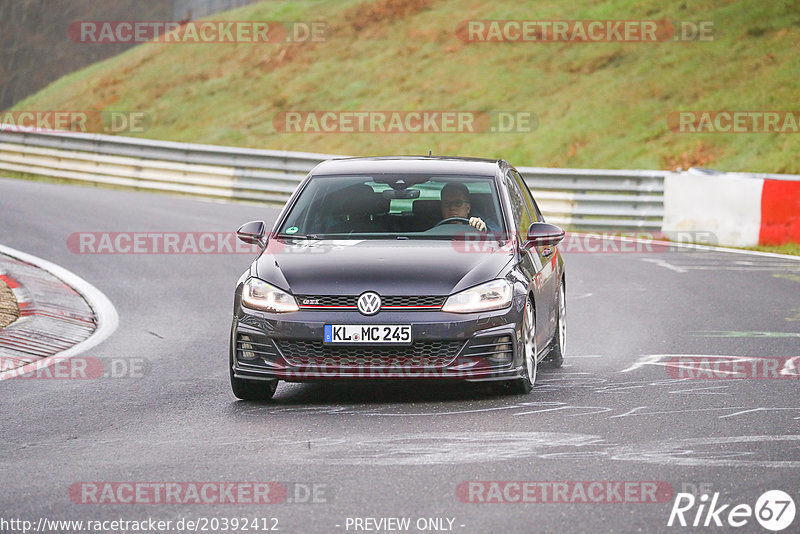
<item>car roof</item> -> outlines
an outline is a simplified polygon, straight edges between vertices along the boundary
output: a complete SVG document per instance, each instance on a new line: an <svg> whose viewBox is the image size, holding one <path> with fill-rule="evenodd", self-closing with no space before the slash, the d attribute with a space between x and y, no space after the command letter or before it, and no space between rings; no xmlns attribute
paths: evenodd
<svg viewBox="0 0 800 534"><path fill-rule="evenodd" d="M311 175L372 174L436 174L473 175L496 176L499 165L505 162L499 160L459 157L429 156L383 156L381 157L366 157L333 159L322 162L311 171Z"/></svg>

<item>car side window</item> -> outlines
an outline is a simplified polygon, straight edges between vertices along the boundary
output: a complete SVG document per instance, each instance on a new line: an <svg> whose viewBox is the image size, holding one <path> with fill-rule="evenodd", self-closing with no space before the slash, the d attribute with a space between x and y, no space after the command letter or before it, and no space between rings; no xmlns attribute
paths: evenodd
<svg viewBox="0 0 800 534"><path fill-rule="evenodd" d="M511 203L514 220L520 234L520 240L524 241L527 237L528 230L531 224L531 219L523 196L519 188L514 179L507 173L505 179L506 185L508 189Z"/></svg>
<svg viewBox="0 0 800 534"><path fill-rule="evenodd" d="M518 185L527 206L530 214L535 217L535 221L544 222L544 219L526 183L521 175L516 170L512 170L511 173L514 177L515 181Z"/></svg>

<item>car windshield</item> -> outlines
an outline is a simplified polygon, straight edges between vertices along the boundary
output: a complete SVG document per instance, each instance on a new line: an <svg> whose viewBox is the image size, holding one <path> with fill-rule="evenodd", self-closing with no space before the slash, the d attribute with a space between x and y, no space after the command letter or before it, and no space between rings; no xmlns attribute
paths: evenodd
<svg viewBox="0 0 800 534"><path fill-rule="evenodd" d="M312 177L279 228L279 236L300 238L306 237L338 239L349 238L378 238L445 239L480 235L501 237L505 235L505 226L494 179L487 176L435 176L408 175L345 176L324 176Z"/></svg>

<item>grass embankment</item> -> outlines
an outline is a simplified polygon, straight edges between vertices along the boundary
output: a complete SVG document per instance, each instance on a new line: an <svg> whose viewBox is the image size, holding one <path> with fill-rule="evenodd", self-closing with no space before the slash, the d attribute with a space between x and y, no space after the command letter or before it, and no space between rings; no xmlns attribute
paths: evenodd
<svg viewBox="0 0 800 534"><path fill-rule="evenodd" d="M515 0L383 0L366 3L360 0L261 2L212 17L217 20L327 21L330 30L325 42L292 44L181 44L149 43L65 77L15 106L19 110L121 110L146 112L151 124L140 136L168 140L355 155L421 153L503 157L518 165L597 168L659 169L702 165L725 171L800 173L800 134L676 134L666 125L669 114L678 110L797 110L800 76L797 52L800 41L800 10L796 1L765 2L761 0L669 2L658 0L577 0L567 5L560 0L521 3ZM538 116L538 126L532 133L434 134L288 134L275 131L273 117L285 110L423 110L532 111ZM608 43L466 43L455 35L458 22L474 19L578 20L659 20L714 21L714 42Z"/></svg>
<svg viewBox="0 0 800 534"><path fill-rule="evenodd" d="M788 243L781 245L762 245L755 247L747 247L746 250L750 250L773 253L793 255L800 256L800 243Z"/></svg>

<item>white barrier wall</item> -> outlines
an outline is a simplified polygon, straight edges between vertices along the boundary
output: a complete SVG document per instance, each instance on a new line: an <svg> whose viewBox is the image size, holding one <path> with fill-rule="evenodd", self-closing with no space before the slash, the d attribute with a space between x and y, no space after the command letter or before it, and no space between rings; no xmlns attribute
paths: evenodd
<svg viewBox="0 0 800 534"><path fill-rule="evenodd" d="M719 244L727 246L754 246L758 244L761 225L761 210L763 179L722 174L708 175L688 172L665 175L664 190L664 208L663 231L668 235L672 232L694 232L715 235Z"/></svg>

